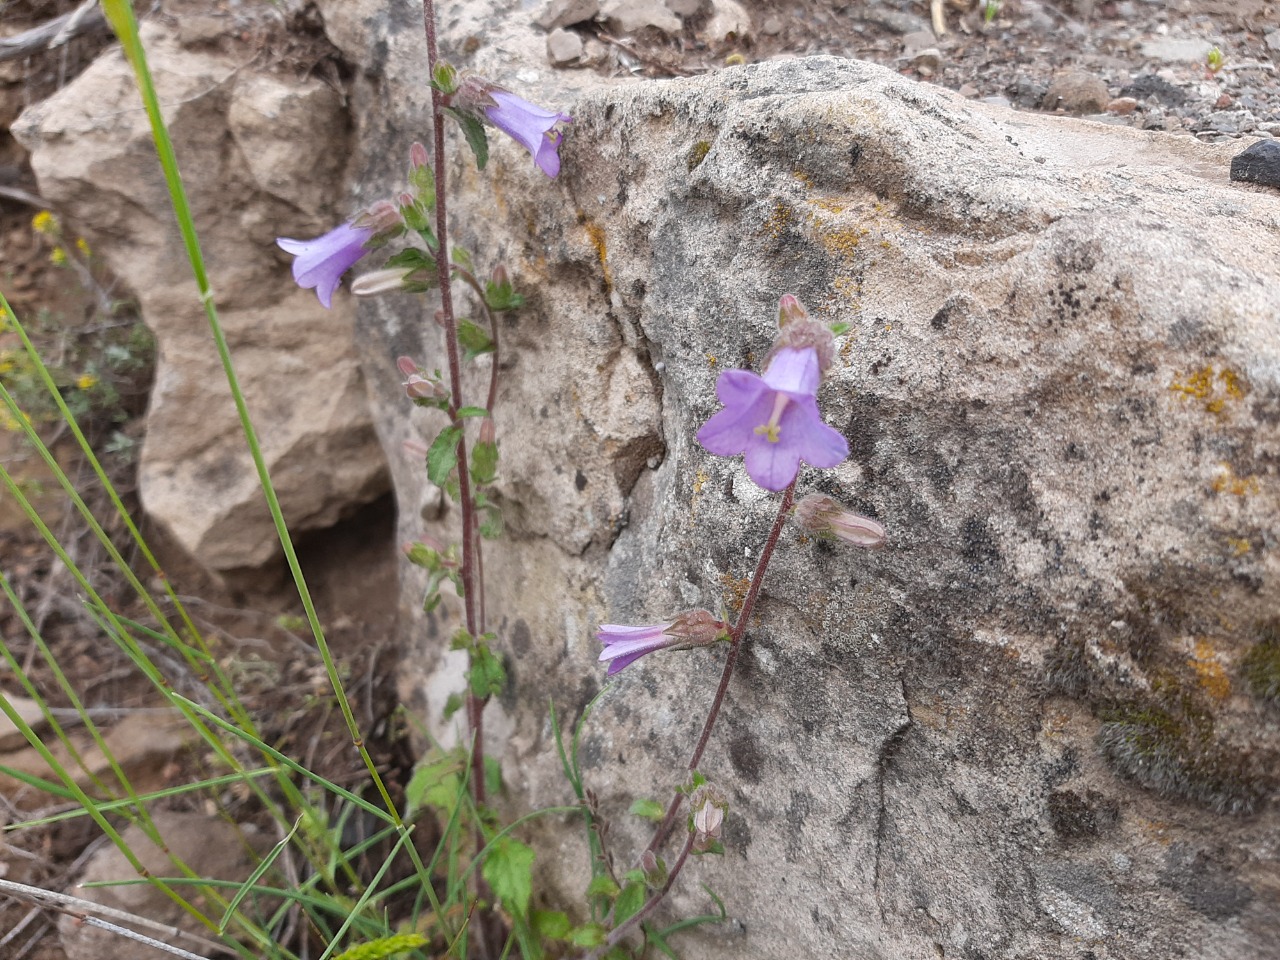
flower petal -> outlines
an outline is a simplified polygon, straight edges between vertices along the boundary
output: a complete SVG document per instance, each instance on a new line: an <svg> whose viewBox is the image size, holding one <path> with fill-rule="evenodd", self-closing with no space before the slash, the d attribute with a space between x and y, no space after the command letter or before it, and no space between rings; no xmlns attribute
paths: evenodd
<svg viewBox="0 0 1280 960"><path fill-rule="evenodd" d="M797 399L801 396L812 397L816 395L821 375L817 353L813 348L795 349L787 348L777 352L763 376L764 382L772 389L792 395Z"/></svg>
<svg viewBox="0 0 1280 960"><path fill-rule="evenodd" d="M745 453L745 467L752 480L764 489L776 492L786 488L794 479L799 468L800 454L793 444L786 444L782 442L772 443L760 436L753 436L753 442L747 445Z"/></svg>
<svg viewBox="0 0 1280 960"><path fill-rule="evenodd" d="M836 466L848 456L848 443L842 434L822 421L816 402L812 397L790 403L780 419L780 441L795 451L800 458L814 467L829 468Z"/></svg>

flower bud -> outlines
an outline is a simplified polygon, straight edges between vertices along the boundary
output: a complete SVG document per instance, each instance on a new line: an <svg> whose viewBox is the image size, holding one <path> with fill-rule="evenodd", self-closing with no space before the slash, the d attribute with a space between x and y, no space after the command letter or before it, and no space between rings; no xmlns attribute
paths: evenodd
<svg viewBox="0 0 1280 960"><path fill-rule="evenodd" d="M447 327L447 324L445 314L442 308L438 308L434 313L433 319L442 329Z"/></svg>
<svg viewBox="0 0 1280 960"><path fill-rule="evenodd" d="M691 797L691 831L694 836L692 849L696 853L705 853L717 846L721 836L724 818L729 806L722 795L713 785L708 783L698 788Z"/></svg>
<svg viewBox="0 0 1280 960"><path fill-rule="evenodd" d="M352 293L357 296L373 296L403 289L404 282L412 271L401 268L387 268L360 275L353 280L351 286Z"/></svg>
<svg viewBox="0 0 1280 960"><path fill-rule="evenodd" d="M651 850L647 850L641 855L640 868L645 876L645 880L649 887L658 889L664 886L668 878L668 871L664 862Z"/></svg>
<svg viewBox="0 0 1280 960"><path fill-rule="evenodd" d="M799 501L793 509L793 515L800 528L806 532L822 538L837 538L858 547L873 548L881 546L886 538L886 531L883 525L874 520L852 512L831 497L820 494L810 494Z"/></svg>
<svg viewBox="0 0 1280 960"><path fill-rule="evenodd" d="M728 638L729 628L725 622L718 619L706 610L700 609L682 613L676 616L664 633L678 641L672 645L672 649L680 649L707 646Z"/></svg>
<svg viewBox="0 0 1280 960"><path fill-rule="evenodd" d="M352 221L356 227L370 230L374 233L371 242L386 240L398 235L404 230L404 222L399 207L391 201L382 200L373 204Z"/></svg>
<svg viewBox="0 0 1280 960"><path fill-rule="evenodd" d="M492 275L492 281L495 287L502 288L506 288L510 286L510 281L508 273L504 265L500 263L494 269Z"/></svg>
<svg viewBox="0 0 1280 960"><path fill-rule="evenodd" d="M797 321L807 320L809 316L808 312L803 305L794 294L785 294L780 298L779 305L778 325L780 329L785 327L790 323Z"/></svg>
<svg viewBox="0 0 1280 960"><path fill-rule="evenodd" d="M416 362L411 358L407 356L401 356L396 359L397 367L402 374L407 377L411 375L420 373L420 368Z"/></svg>
<svg viewBox="0 0 1280 960"><path fill-rule="evenodd" d="M491 417L485 417L481 422L479 434L479 443L486 444L494 444L496 441L496 429L494 421Z"/></svg>
<svg viewBox="0 0 1280 960"><path fill-rule="evenodd" d="M429 156L426 147L420 142L415 141L411 146L410 151L410 159L411 167L415 169L427 166L429 163Z"/></svg>

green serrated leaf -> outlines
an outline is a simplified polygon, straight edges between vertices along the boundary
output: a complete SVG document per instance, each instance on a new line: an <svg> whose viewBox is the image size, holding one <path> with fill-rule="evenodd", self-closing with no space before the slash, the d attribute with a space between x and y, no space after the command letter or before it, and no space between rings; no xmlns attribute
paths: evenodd
<svg viewBox="0 0 1280 960"><path fill-rule="evenodd" d="M464 349L464 360L469 361L479 356L493 351L494 345L489 333L477 324L469 320L461 320L458 325L458 342Z"/></svg>
<svg viewBox="0 0 1280 960"><path fill-rule="evenodd" d="M665 808L658 801L647 798L637 798L631 805L629 813L653 822L660 822L665 816Z"/></svg>
<svg viewBox="0 0 1280 960"><path fill-rule="evenodd" d="M499 284L489 279L485 285L485 303L493 310L497 312L516 309L524 304L525 298L514 290L513 284L509 281Z"/></svg>
<svg viewBox="0 0 1280 960"><path fill-rule="evenodd" d="M592 947L602 945L607 938L607 932L602 925L595 923L587 923L572 930L568 937L569 942L580 947Z"/></svg>
<svg viewBox="0 0 1280 960"><path fill-rule="evenodd" d="M473 481L478 485L485 485L493 483L496 477L496 472L499 456L497 443L477 442L472 449L471 471Z"/></svg>
<svg viewBox="0 0 1280 960"><path fill-rule="evenodd" d="M474 117L452 108L445 109L460 124L467 142L474 154L478 170L483 170L487 164L488 156L488 147L486 131L480 121Z"/></svg>
<svg viewBox="0 0 1280 960"><path fill-rule="evenodd" d="M482 874L505 909L517 918L527 917L528 905L532 890L532 869L536 854L531 848L509 837L504 837L491 847L483 865Z"/></svg>
<svg viewBox="0 0 1280 960"><path fill-rule="evenodd" d="M406 816L411 819L421 810L429 807L447 812L451 810L461 788L460 763L455 756L436 754L428 754L430 759L420 760L405 788L407 812Z"/></svg>
<svg viewBox="0 0 1280 960"><path fill-rule="evenodd" d="M453 634L450 640L450 650L470 650L474 645L475 641L465 628L461 628Z"/></svg>
<svg viewBox="0 0 1280 960"><path fill-rule="evenodd" d="M531 925L534 931L545 939L552 939L563 940L568 938L572 929L572 925L567 914L561 911L533 910L531 917Z"/></svg>
<svg viewBox="0 0 1280 960"><path fill-rule="evenodd" d="M474 262L471 254L466 248L459 246L454 246L451 251L451 261L453 264L461 267L470 273L474 273Z"/></svg>
<svg viewBox="0 0 1280 960"><path fill-rule="evenodd" d="M605 874L593 878L589 884L586 892L587 898L598 897L613 898L619 893L619 887L613 879Z"/></svg>
<svg viewBox="0 0 1280 960"><path fill-rule="evenodd" d="M334 960L383 960L396 954L427 945L428 939L422 935L416 934L401 934L380 938L352 947L335 957Z"/></svg>
<svg viewBox="0 0 1280 960"><path fill-rule="evenodd" d="M444 486L450 474L457 465L457 446L462 434L461 426L453 425L443 429L430 446L426 457L428 477L431 482L438 486Z"/></svg>
<svg viewBox="0 0 1280 960"><path fill-rule="evenodd" d="M506 685L506 673L501 662L486 645L478 642L472 651L471 666L467 673L472 693L477 697L484 698L500 694Z"/></svg>
<svg viewBox="0 0 1280 960"><path fill-rule="evenodd" d="M625 884L615 904L614 911L614 920L615 926L623 923L642 908L647 898L647 889L642 878L640 882L630 881Z"/></svg>

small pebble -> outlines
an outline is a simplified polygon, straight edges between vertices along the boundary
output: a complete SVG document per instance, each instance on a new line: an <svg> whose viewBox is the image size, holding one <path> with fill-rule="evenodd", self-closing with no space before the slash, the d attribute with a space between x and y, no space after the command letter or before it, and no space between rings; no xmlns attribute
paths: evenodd
<svg viewBox="0 0 1280 960"><path fill-rule="evenodd" d="M1102 113L1110 102L1111 98L1106 84L1094 75L1078 71L1069 71L1053 78L1041 104L1041 110L1051 111L1060 109L1067 113L1079 115Z"/></svg>
<svg viewBox="0 0 1280 960"><path fill-rule="evenodd" d="M1230 178L1234 181L1248 182L1266 186L1280 188L1280 143L1275 140L1261 140L1254 143L1233 158L1230 167Z"/></svg>
<svg viewBox="0 0 1280 960"><path fill-rule="evenodd" d="M1132 97L1118 97L1109 102L1106 109L1108 113L1123 116L1133 114L1137 107L1138 101Z"/></svg>
<svg viewBox="0 0 1280 960"><path fill-rule="evenodd" d="M584 50L583 40L579 34L562 28L557 28L548 35L546 44L548 58L553 66L563 66L575 62L581 58Z"/></svg>
<svg viewBox="0 0 1280 960"><path fill-rule="evenodd" d="M1224 93L1219 97L1215 103L1215 108L1219 110L1223 110L1232 106L1233 102L1232 97L1229 95Z"/></svg>
<svg viewBox="0 0 1280 960"><path fill-rule="evenodd" d="M959 95L968 99L972 99L976 97L980 91L976 86L970 83L964 83L957 91Z"/></svg>

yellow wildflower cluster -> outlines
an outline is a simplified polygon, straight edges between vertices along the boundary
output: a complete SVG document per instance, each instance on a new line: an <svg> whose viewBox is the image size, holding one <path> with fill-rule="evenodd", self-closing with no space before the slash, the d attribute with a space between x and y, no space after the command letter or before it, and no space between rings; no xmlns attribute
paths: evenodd
<svg viewBox="0 0 1280 960"><path fill-rule="evenodd" d="M32 220L32 227L38 233L48 236L56 236L60 231L60 225L56 216L47 210L42 210L35 215Z"/></svg>
<svg viewBox="0 0 1280 960"><path fill-rule="evenodd" d="M8 409L0 410L0 430L7 432L16 432L23 429L23 424L12 416ZM31 425L31 418L26 412L20 412L27 425Z"/></svg>
<svg viewBox="0 0 1280 960"><path fill-rule="evenodd" d="M4 376L13 372L17 367L16 354L12 351L7 350L5 351L0 351L0 376Z"/></svg>
<svg viewBox="0 0 1280 960"><path fill-rule="evenodd" d="M79 376L76 381L76 387L82 391L88 391L98 384L99 378L95 375L91 373L84 373Z"/></svg>
<svg viewBox="0 0 1280 960"><path fill-rule="evenodd" d="M52 250L50 257L50 261L57 266L63 266L67 261L66 251L62 247L58 246Z"/></svg>

